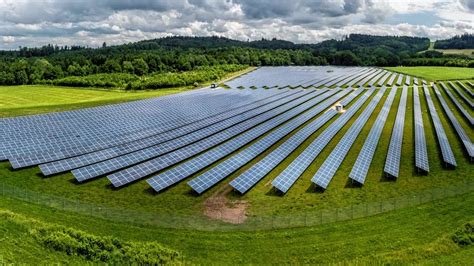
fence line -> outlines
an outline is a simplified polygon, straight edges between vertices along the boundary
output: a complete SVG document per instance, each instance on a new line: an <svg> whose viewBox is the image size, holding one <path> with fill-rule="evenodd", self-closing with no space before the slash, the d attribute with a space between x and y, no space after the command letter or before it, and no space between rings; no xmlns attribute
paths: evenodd
<svg viewBox="0 0 474 266"><path fill-rule="evenodd" d="M231 224L198 216L192 216L161 214L101 206L94 204L40 193L2 183L1 188L1 196L62 210L118 222L122 222L139 225L146 225L178 229L189 229L207 231L244 231L265 230L312 226L367 217L399 209L415 206L433 201L468 193L474 190L474 181L466 181L451 187L436 188L392 198L377 202L357 204L345 207L312 211L301 214L282 216L270 216L248 217L236 224Z"/></svg>

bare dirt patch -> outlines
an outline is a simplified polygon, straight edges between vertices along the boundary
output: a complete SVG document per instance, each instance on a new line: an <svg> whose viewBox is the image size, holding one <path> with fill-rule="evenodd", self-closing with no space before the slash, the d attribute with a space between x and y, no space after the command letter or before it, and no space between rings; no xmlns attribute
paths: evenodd
<svg viewBox="0 0 474 266"><path fill-rule="evenodd" d="M204 202L205 208L204 212L206 216L212 219L219 220L229 223L236 224L240 224L244 222L247 218L246 214L246 210L248 206L248 202L243 200L231 201L225 195L232 191L232 188L229 186L220 190L215 193Z"/></svg>

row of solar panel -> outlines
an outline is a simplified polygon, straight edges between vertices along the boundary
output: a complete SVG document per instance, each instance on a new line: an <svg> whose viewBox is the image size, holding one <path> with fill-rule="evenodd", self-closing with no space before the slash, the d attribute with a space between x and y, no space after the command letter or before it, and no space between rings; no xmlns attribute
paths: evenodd
<svg viewBox="0 0 474 266"><path fill-rule="evenodd" d="M397 77L396 85L411 85L411 77L401 74L400 75L388 71L374 68L340 68L334 67L330 69L318 67L293 67L287 68L275 67L273 68L262 68L230 81L225 84L232 88L264 88L306 87L318 87L323 86L328 87L335 86L340 87L345 86L349 87L356 86L362 86L366 85L370 87L375 85L380 86L385 85L392 86ZM416 84L416 79L413 84Z"/></svg>

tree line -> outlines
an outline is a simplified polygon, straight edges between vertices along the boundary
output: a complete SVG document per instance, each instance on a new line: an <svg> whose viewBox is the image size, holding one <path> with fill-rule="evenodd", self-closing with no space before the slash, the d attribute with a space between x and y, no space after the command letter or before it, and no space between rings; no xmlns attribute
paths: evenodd
<svg viewBox="0 0 474 266"><path fill-rule="evenodd" d="M459 36L455 36L449 39L436 41L434 45L435 50L436 49L474 49L474 34L470 34L466 33L464 34Z"/></svg>
<svg viewBox="0 0 474 266"><path fill-rule="evenodd" d="M352 34L341 40L331 40L316 44L299 44L277 39L246 42L219 37L169 37L114 46L103 45L100 49L77 46L57 46L49 45L37 48L21 48L15 51L0 51L0 84L7 85L48 83L75 86L117 86L131 88L158 88L203 82L202 76L208 77L206 82L217 76L222 76L222 71L226 73L233 69L240 69L245 66L325 65L329 64L350 66L359 65L384 66L411 65L440 65L471 66L473 60L468 57L443 55L428 53L419 53L429 48L430 42L428 38L388 36L376 36L357 34ZM188 75L183 72L193 73ZM179 80L184 78L185 82Z"/></svg>

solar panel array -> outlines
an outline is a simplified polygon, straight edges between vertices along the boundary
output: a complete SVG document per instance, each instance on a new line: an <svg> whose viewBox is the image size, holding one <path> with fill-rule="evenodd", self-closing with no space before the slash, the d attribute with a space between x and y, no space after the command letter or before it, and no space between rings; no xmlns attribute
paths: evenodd
<svg viewBox="0 0 474 266"><path fill-rule="evenodd" d="M456 84L458 84L458 86L462 88L470 97L474 97L474 92L471 91L465 84L460 81L456 81Z"/></svg>
<svg viewBox="0 0 474 266"><path fill-rule="evenodd" d="M410 76L406 75L408 76L406 76L405 85L410 86L411 85Z"/></svg>
<svg viewBox="0 0 474 266"><path fill-rule="evenodd" d="M473 161L474 159L474 146L468 135L465 131L464 129L458 121L456 117L451 110L448 105L441 93L435 84L433 84L433 87L438 98L444 111L448 117L448 118L455 129L464 146L465 149L469 156L471 161Z"/></svg>
<svg viewBox="0 0 474 266"><path fill-rule="evenodd" d="M423 85L423 88L428 107L434 126L438 141L441 149L442 155L444 161L448 166L453 167L457 166L455 158L451 148L451 146L447 137L443 126L439 117L435 106L431 97L431 95L427 85Z"/></svg>
<svg viewBox="0 0 474 266"><path fill-rule="evenodd" d="M180 128L118 146L113 147L75 157L40 165L40 168L45 175L49 175L74 169L84 166L89 165L123 155L141 150L143 152L145 148L155 149L161 153L175 149L198 140L225 129L238 123L254 117L264 112L270 111L275 108L291 100L296 99L304 95L299 91L293 91L289 93L280 94L273 98L268 98L268 101L259 102L230 111L217 117L212 117L184 126Z"/></svg>
<svg viewBox="0 0 474 266"><path fill-rule="evenodd" d="M402 84L402 83L404 76L405 75L401 74L398 76L397 82L396 80L396 85L401 86Z"/></svg>
<svg viewBox="0 0 474 266"><path fill-rule="evenodd" d="M228 128L218 133L163 155L160 154L160 149L144 150L133 154L115 158L112 162L108 162L77 169L72 172L76 178L81 181L96 177L123 168L130 167L126 169L112 174L108 176L109 179L114 186L119 187L142 178L155 172L163 169L190 157L196 154L246 131L255 126L282 113L290 110L316 96L321 92L314 91L303 91L304 96L293 101L291 101L269 112L264 113Z"/></svg>
<svg viewBox="0 0 474 266"><path fill-rule="evenodd" d="M337 84L345 80L348 82L352 79L356 78L357 75L363 75L365 72L372 71L379 74L382 70L376 68L340 67L335 67L331 66L327 67L321 67L296 66L294 67L269 67L261 68L236 78L225 83L225 84L231 88L264 88L305 87L334 86L332 85L342 86L342 84Z"/></svg>
<svg viewBox="0 0 474 266"><path fill-rule="evenodd" d="M58 129L51 132L50 128L38 130L36 134L27 139L33 143L21 142L21 145L15 145L18 140L10 142L16 148L8 150L12 164L16 168L28 166L78 155L138 139L163 132L207 117L219 115L235 108L248 104L247 100L257 101L262 99L263 93L250 94L244 93L240 95L231 92L226 95L221 92L216 92L216 96L213 100L209 95L191 95L191 97L182 96L182 105L167 109L176 110L176 113L159 111L167 104L175 104L180 98L163 103L158 101L157 106L145 104L146 110L130 108L127 112L137 112L136 117L143 111L145 116L138 119L133 118L131 122L126 121L129 117L123 119L110 119L100 113L96 114L91 110L84 111L87 115L80 114L80 121L73 120L71 124L65 119L58 121ZM134 130L129 130L125 125L135 122L141 120ZM62 138L59 134L64 130L71 135ZM96 116L105 119L104 121L91 122ZM232 103L223 104L219 101L228 101L234 99ZM116 111L114 105L109 112ZM188 116L180 113L187 112ZM199 103L192 103L198 99ZM78 127L81 122L84 126ZM153 114L156 112L162 112L159 114Z"/></svg>
<svg viewBox="0 0 474 266"><path fill-rule="evenodd" d="M265 177L315 134L315 139L270 182L279 191L286 193L342 129L354 118L354 122L311 180L321 187L326 188L364 127L371 127L349 175L350 179L364 183L398 88L392 87L373 125L365 125L385 94L386 87L404 82L384 169L387 174L398 178L408 89L412 79L414 86L415 139L416 168L429 171L418 86L419 79L377 68L365 67L306 66L302 67L263 67L228 82L230 89L216 88L205 88L163 97L133 102L58 113L5 119L0 119L0 160L9 160L14 169L38 165L45 176L71 171L78 182L106 176L113 186L120 187L148 177L147 182L157 193L190 177L187 184L200 195L248 164L248 169L229 182L229 186L244 194ZM456 162L438 112L434 104L425 81L421 81L444 161L454 167ZM457 98L444 83L440 83L456 107L472 125L472 117L462 104L469 104L470 83L448 83L459 94ZM474 150L471 141L436 86L434 90L446 115L453 126L472 161ZM259 159L270 148L269 153ZM340 105L347 110L339 110Z"/></svg>
<svg viewBox="0 0 474 266"><path fill-rule="evenodd" d="M277 116L269 120L225 143L171 169L149 179L147 181L154 190L158 192L176 183L216 161L233 152L278 126L286 122L311 108L322 100L322 98L314 98L289 111L283 111ZM119 175L115 174L109 178L113 184L119 183L121 184L124 177L127 181L130 177L136 180L136 175L132 172L131 176L128 170L133 168L129 168ZM167 164L162 162L159 159L151 163L156 165L153 167L162 167ZM119 176L121 180L114 180ZM157 165L154 163L160 163ZM141 174L139 177L143 177Z"/></svg>
<svg viewBox="0 0 474 266"><path fill-rule="evenodd" d="M357 82L358 86L365 86L367 82L368 83L371 83L371 80L377 79L376 78L382 71L383 70L378 70L365 77L359 81Z"/></svg>
<svg viewBox="0 0 474 266"><path fill-rule="evenodd" d="M414 102L414 117L415 129L414 127L415 135L415 163L417 170L424 172L429 172L429 166L427 150L423 121L419 93L418 86L415 85L413 88Z"/></svg>
<svg viewBox="0 0 474 266"><path fill-rule="evenodd" d="M390 77L391 73L392 72L386 72L384 76L377 82L377 85L380 86L384 85L388 78Z"/></svg>
<svg viewBox="0 0 474 266"><path fill-rule="evenodd" d="M326 189L339 167L342 162L346 156L357 137L371 115L375 109L383 95L387 87L382 87L362 113L354 122L343 137L332 151L323 163L311 180L315 184L322 188Z"/></svg>
<svg viewBox="0 0 474 266"><path fill-rule="evenodd" d="M397 76L396 72L395 74L394 72L393 74L388 81L386 85L388 86L392 86L395 81L395 79Z"/></svg>
<svg viewBox="0 0 474 266"><path fill-rule="evenodd" d="M443 82L441 82L439 83L451 100L454 103L457 108L469 122L472 127L474 124L474 120L470 113L466 110L458 100Z"/></svg>
<svg viewBox="0 0 474 266"><path fill-rule="evenodd" d="M468 98L468 96L458 88L455 84L450 81L448 81L448 83L458 94L464 101L467 105L469 105L471 109L474 108L474 104L472 100Z"/></svg>
<svg viewBox="0 0 474 266"><path fill-rule="evenodd" d="M350 92L347 88L335 96L318 105L312 109L291 121L285 126L277 129L261 139L252 144L252 145L244 150L220 163L220 164L207 171L189 182L188 183L196 192L201 193L213 186L220 181L249 162L277 142L306 122L324 111L335 102ZM333 92L333 93L322 95L321 100L322 101L333 95L336 91Z"/></svg>
<svg viewBox="0 0 474 266"><path fill-rule="evenodd" d="M325 124L331 119L337 115L337 111L330 109L322 115L297 132L281 145L238 177L231 182L231 186L238 187L241 193L245 193L273 169L311 135ZM345 98L340 103L345 106L358 96L363 90L360 89ZM327 105L333 101L328 101L321 106L321 108L327 108ZM339 97L348 92L347 90L334 97Z"/></svg>
<svg viewBox="0 0 474 266"><path fill-rule="evenodd" d="M375 90L373 89L369 89L363 94L361 98L344 113L318 136L299 156L272 181L272 185L279 190L285 193L297 180L332 139L336 133L340 131L345 124L353 117ZM244 183L232 181L230 185L242 193L243 193L248 189Z"/></svg>
<svg viewBox="0 0 474 266"><path fill-rule="evenodd" d="M388 116L389 112L397 91L397 87L393 86L382 108L373 125L371 130L368 135L352 169L349 176L352 180L356 181L361 184L363 184L366 177L379 140L384 126Z"/></svg>
<svg viewBox="0 0 474 266"><path fill-rule="evenodd" d="M384 173L392 177L398 178L403 140L403 134L405 122L406 105L407 99L408 87L404 85L402 92L395 121L392 132L391 137L384 168Z"/></svg>

